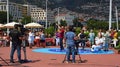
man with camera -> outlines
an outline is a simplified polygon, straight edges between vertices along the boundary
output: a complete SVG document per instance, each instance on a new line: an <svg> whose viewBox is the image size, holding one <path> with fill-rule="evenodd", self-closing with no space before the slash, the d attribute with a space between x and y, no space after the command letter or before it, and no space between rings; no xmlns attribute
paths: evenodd
<svg viewBox="0 0 120 67"><path fill-rule="evenodd" d="M10 55L10 62L13 63L14 63L13 57L14 55L15 50L17 50L18 62L21 63L22 63L21 58L21 49L22 37L22 33L18 30L20 29L18 24L15 24L14 27L14 29L10 31L9 35L12 43Z"/></svg>

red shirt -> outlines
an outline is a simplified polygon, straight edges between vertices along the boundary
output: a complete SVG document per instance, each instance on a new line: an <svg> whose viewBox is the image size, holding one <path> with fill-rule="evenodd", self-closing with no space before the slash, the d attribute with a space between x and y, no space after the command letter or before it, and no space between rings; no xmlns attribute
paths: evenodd
<svg viewBox="0 0 120 67"><path fill-rule="evenodd" d="M60 32L60 38L64 38L64 29L61 29Z"/></svg>

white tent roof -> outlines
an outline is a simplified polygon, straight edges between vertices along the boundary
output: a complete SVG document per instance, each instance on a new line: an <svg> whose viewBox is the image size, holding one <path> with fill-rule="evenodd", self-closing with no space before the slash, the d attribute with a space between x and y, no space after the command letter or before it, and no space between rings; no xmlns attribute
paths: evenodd
<svg viewBox="0 0 120 67"><path fill-rule="evenodd" d="M3 28L4 27L3 24L0 24L0 28Z"/></svg>
<svg viewBox="0 0 120 67"><path fill-rule="evenodd" d="M11 22L4 25L5 28L14 28L15 23L16 24L21 24L16 22L15 22Z"/></svg>
<svg viewBox="0 0 120 67"><path fill-rule="evenodd" d="M38 23L31 22L33 23L29 23L23 26L27 27L25 28L39 28L44 27Z"/></svg>

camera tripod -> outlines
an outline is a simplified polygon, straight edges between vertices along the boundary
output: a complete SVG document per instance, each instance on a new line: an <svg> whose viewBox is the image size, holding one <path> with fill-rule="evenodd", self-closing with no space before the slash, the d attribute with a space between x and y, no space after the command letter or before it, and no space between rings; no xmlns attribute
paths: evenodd
<svg viewBox="0 0 120 67"><path fill-rule="evenodd" d="M9 66L8 62L6 62L1 56L0 59L4 62Z"/></svg>

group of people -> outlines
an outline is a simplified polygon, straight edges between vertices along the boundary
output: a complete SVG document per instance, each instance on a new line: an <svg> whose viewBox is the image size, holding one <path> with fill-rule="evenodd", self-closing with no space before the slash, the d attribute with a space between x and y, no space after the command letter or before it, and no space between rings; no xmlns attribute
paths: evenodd
<svg viewBox="0 0 120 67"><path fill-rule="evenodd" d="M117 30L112 30L114 29L103 31L101 28L97 33L97 34L92 30L91 29L89 33L90 34L86 34L86 32L88 33L87 30L81 30L79 34L77 35L76 35L72 26L70 26L68 27L63 29L62 27L63 31L64 29L64 33L63 37L64 36L62 41L60 40L58 39L60 39L60 35L62 31L61 28L57 30L59 31L56 32L56 45L60 45L60 49L62 49L60 42L63 42L62 45L66 44L66 50L67 60L69 63L70 59L70 54L72 54L72 62L75 63L75 56L76 48L77 50L80 45L82 48L82 50L85 50L85 48L88 44L91 49L91 52L95 52L99 51L103 49L104 51L108 51L110 46L111 47L112 47L111 45L112 43L114 48L115 47L117 46L118 38L118 34Z"/></svg>
<svg viewBox="0 0 120 67"><path fill-rule="evenodd" d="M105 49L103 50L108 51L109 45L111 42L112 41L114 45L114 47L117 46L118 36L118 34L116 30L113 30L104 32L100 29L97 34L97 37L93 30L90 30L89 34L88 35L84 34L86 33L86 30L81 30L79 34L76 34L74 29L73 26L69 26L65 28L64 26L59 26L57 31L55 33L56 38L55 36L56 45L61 47L60 48L61 51L64 50L64 46L66 46L66 51L67 61L69 64L70 58L71 53L72 55L72 62L75 63L75 58L76 52L79 46L81 46L83 51L84 49L85 51L85 48L87 44L88 41L91 48L91 51L98 51L102 49ZM18 60L21 64L21 44L23 44L24 40L28 39L29 47L32 48L32 45L35 43L37 47L40 47L41 46L45 48L46 45L45 40L45 35L43 30L40 30L40 32L33 33L33 31L29 30L29 33L27 29L26 35L23 35L19 30L18 25L17 27L16 24L14 29L10 31L9 36L10 36L10 40L12 43L10 55L10 62L13 63L14 63L13 57L14 55L15 50L17 50ZM28 36L28 37L25 36L29 35Z"/></svg>
<svg viewBox="0 0 120 67"><path fill-rule="evenodd" d="M113 28L110 32L109 30L104 32L100 29L97 35L94 40L95 41L95 45L92 45L91 51L98 51L102 49L104 49L104 51L108 51L109 46L110 47L114 47L115 48L117 46L118 42L118 34L117 30L113 30Z"/></svg>
<svg viewBox="0 0 120 67"><path fill-rule="evenodd" d="M43 30L39 30L41 31L34 33L31 29L28 34L28 40L29 46L31 49L33 45L36 45L38 47L44 47L45 49L45 44L46 46L45 41L45 35Z"/></svg>

